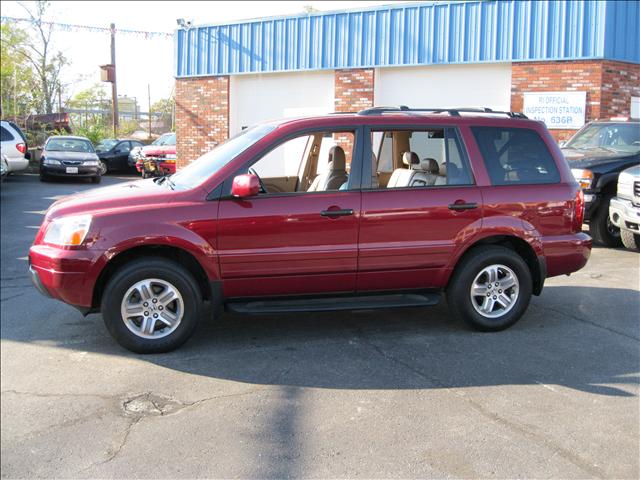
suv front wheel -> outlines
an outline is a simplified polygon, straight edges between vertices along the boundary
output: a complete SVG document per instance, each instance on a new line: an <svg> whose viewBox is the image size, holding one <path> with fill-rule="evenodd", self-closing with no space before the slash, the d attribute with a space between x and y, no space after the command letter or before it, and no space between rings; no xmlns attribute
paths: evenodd
<svg viewBox="0 0 640 480"><path fill-rule="evenodd" d="M147 257L134 260L116 272L107 285L102 300L102 314L107 329L118 343L129 350L138 353L160 353L174 350L188 340L200 320L202 307L202 295L197 283L191 273L176 262L158 258Z"/></svg>
<svg viewBox="0 0 640 480"><path fill-rule="evenodd" d="M522 258L511 249L500 246L481 246L470 251L457 267L447 290L447 302L453 315L479 331L497 331L505 329L516 323L526 310L532 294L532 280L530 270Z"/></svg>

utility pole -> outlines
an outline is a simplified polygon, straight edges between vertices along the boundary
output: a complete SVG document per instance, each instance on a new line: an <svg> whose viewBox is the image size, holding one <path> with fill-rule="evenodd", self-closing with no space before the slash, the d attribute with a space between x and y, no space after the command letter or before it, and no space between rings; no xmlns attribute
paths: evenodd
<svg viewBox="0 0 640 480"><path fill-rule="evenodd" d="M13 79L13 120L17 125L17 77L15 65L14 64Z"/></svg>
<svg viewBox="0 0 640 480"><path fill-rule="evenodd" d="M118 100L117 93L116 68L115 40L115 25L113 22L110 26L111 34L111 65L113 70L112 87L112 106L113 124L113 128L114 138L117 138L117 132L119 124Z"/></svg>
<svg viewBox="0 0 640 480"><path fill-rule="evenodd" d="M151 103L150 88L150 84L148 84L148 124L149 132L148 137L150 141L151 138L152 119L151 110Z"/></svg>

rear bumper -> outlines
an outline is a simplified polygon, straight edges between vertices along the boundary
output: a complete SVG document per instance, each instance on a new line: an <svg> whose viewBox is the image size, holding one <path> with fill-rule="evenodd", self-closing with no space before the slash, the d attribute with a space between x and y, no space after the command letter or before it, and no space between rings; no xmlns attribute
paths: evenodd
<svg viewBox="0 0 640 480"><path fill-rule="evenodd" d="M21 171L27 169L29 164L29 160L23 157L11 157L7 156L6 158L8 173Z"/></svg>
<svg viewBox="0 0 640 480"><path fill-rule="evenodd" d="M97 279L97 261L101 252L85 250L67 250L46 245L33 245L29 252L29 274L34 285L39 292L46 296L57 299L82 309L91 309L92 303L94 286Z"/></svg>
<svg viewBox="0 0 640 480"><path fill-rule="evenodd" d="M640 207L634 206L632 202L618 197L613 197L610 202L609 209L610 219L613 224L621 229L633 231L635 233L640 233Z"/></svg>
<svg viewBox="0 0 640 480"><path fill-rule="evenodd" d="M576 234L547 237L543 237L541 240L546 261L547 277L551 277L565 274L569 274L579 270L585 266L590 256L592 245L592 240L590 236L581 232Z"/></svg>

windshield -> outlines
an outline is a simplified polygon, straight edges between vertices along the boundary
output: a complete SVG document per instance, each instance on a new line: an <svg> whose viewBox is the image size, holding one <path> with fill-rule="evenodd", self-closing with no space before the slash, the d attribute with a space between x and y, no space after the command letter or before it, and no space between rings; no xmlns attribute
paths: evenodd
<svg viewBox="0 0 640 480"><path fill-rule="evenodd" d="M274 130L276 126L270 125L260 125L242 131L199 158L175 174L171 176L172 183L178 188L183 189L187 189L192 188L201 183L219 170L245 150Z"/></svg>
<svg viewBox="0 0 640 480"><path fill-rule="evenodd" d="M48 142L45 148L48 151L75 152L93 153L94 151L93 147L90 141L81 139L61 138L51 138Z"/></svg>
<svg viewBox="0 0 640 480"><path fill-rule="evenodd" d="M636 153L640 151L640 124L636 123L621 123L615 124L591 124L578 133L567 143L566 147L576 149L586 149L603 148L623 152Z"/></svg>
<svg viewBox="0 0 640 480"><path fill-rule="evenodd" d="M164 134L158 138L153 142L152 141L152 145L176 145L176 137L175 133L171 133L169 134Z"/></svg>
<svg viewBox="0 0 640 480"><path fill-rule="evenodd" d="M95 148L96 152L106 152L110 150L117 144L118 140L112 139L105 139L100 142Z"/></svg>

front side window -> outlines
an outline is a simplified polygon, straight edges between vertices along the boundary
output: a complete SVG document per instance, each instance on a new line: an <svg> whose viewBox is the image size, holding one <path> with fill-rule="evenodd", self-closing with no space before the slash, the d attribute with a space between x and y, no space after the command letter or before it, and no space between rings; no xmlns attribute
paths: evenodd
<svg viewBox="0 0 640 480"><path fill-rule="evenodd" d="M556 164L547 147L536 131L524 128L486 127L472 127L473 134L479 147L492 183L496 185L557 183L561 180Z"/></svg>
<svg viewBox="0 0 640 480"><path fill-rule="evenodd" d="M261 194L272 194L345 190L347 188L349 172L355 138L354 132L315 132L297 137L284 142L274 148L254 162L248 171L259 176L266 191Z"/></svg>
<svg viewBox="0 0 640 480"><path fill-rule="evenodd" d="M372 166L375 170L372 179L372 188L424 188L457 185L469 185L474 183L469 166L461 144L454 129L448 128L431 128L433 129L373 131L371 135L372 147Z"/></svg>
<svg viewBox="0 0 640 480"><path fill-rule="evenodd" d="M107 152L111 150L118 142L117 140L113 139L105 139L100 142L95 148L96 152Z"/></svg>

